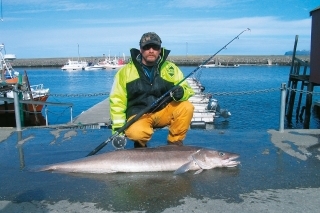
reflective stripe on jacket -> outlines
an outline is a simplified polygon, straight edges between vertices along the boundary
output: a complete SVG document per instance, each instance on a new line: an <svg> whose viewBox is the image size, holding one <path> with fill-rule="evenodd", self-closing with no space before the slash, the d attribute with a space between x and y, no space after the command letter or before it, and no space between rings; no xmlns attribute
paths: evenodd
<svg viewBox="0 0 320 213"><path fill-rule="evenodd" d="M141 62L139 62L140 52L138 49L131 49L131 61L123 67L116 73L110 94L109 100L110 102L110 114L112 122L112 129L118 128L122 127L130 116L137 114L142 110L149 106L178 83L184 78L182 71L173 63L169 61L165 61L170 51L163 48L162 47L160 57L156 65L154 75L151 82L149 78L145 74L142 67ZM178 101L186 101L195 93L185 80L180 85L184 90L184 96ZM156 111L163 109L168 103L164 103L160 106L157 106Z"/></svg>

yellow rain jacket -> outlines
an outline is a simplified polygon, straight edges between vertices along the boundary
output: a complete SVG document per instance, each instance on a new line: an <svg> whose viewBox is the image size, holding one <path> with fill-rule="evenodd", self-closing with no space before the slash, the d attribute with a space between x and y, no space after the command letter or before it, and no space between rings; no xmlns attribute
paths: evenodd
<svg viewBox="0 0 320 213"><path fill-rule="evenodd" d="M139 113L139 112L152 104L160 97L181 81L184 77L182 71L173 63L169 61L166 61L170 51L163 48L161 48L161 53L157 63L153 68L150 77L147 76L142 66L140 51L137 49L131 49L131 61L123 67L116 73L110 94L109 101L110 99L110 112L112 123L112 130L122 127L126 122L128 118ZM195 93L185 80L180 85L184 90L184 96L178 101L185 101ZM151 109L152 112L156 112L164 108L171 100L167 102L155 107L155 109Z"/></svg>

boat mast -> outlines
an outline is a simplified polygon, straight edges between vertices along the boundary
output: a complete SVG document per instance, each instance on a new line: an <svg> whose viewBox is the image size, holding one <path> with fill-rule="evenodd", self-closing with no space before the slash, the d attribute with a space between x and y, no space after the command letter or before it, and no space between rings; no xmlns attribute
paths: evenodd
<svg viewBox="0 0 320 213"><path fill-rule="evenodd" d="M78 46L78 61L80 61L80 57L79 48L79 44L77 44Z"/></svg>

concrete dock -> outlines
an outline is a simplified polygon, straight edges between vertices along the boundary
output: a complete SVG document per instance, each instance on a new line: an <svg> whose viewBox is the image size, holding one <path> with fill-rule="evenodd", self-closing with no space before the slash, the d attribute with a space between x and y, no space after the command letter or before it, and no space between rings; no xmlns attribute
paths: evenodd
<svg viewBox="0 0 320 213"><path fill-rule="evenodd" d="M320 194L320 130L288 129L283 132L275 130L244 130L212 129L208 130L190 129L184 142L185 146L197 146L222 150L239 154L241 164L235 168L223 168L208 170L196 175L192 172L174 176L171 172L101 174L69 174L45 172L37 172L38 166L82 158L111 136L111 130L104 128L87 129L78 128L70 129L57 126L49 127L28 127L17 133L16 128L0 128L0 171L0 212L33 212L37 213L58 212L156 212L256 212L318 212L318 198ZM99 124L104 125L110 125L109 104L109 99L106 99L85 111L75 118L73 124L78 126ZM154 134L152 140L148 143L148 147L154 147L166 144L167 129L159 129ZM111 144L107 144L99 153L115 151ZM133 143L129 140L126 149L133 149Z"/></svg>
<svg viewBox="0 0 320 213"><path fill-rule="evenodd" d="M109 98L108 98L104 100L95 105L87 110L83 112L74 119L73 122L75 124L85 124L83 125L100 123L102 124L109 125L110 123L110 115L109 108L110 110L109 102Z"/></svg>
<svg viewBox="0 0 320 213"><path fill-rule="evenodd" d="M208 170L196 175L192 171L181 175L175 175L171 172L103 174L69 174L45 172L36 172L37 166L81 158L85 156L101 143L111 136L111 131L107 129L75 129L39 128L27 128L20 132L15 132L15 128L0 128L0 183L0 212L123 212L273 212L318 212L318 199L320 195L320 146L319 142L320 130L304 130L288 129L282 133L275 130L238 131L234 130L190 130L184 144L223 150L240 154L241 165L235 168L224 168ZM166 144L167 129L159 129L154 135L148 146L153 147ZM98 153L113 151L113 147L109 144ZM134 145L129 141L126 148L130 149Z"/></svg>

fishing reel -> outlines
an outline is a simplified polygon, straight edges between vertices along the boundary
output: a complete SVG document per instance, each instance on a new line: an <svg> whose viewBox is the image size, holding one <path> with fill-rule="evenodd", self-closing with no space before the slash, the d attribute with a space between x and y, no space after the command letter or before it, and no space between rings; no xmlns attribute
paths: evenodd
<svg viewBox="0 0 320 213"><path fill-rule="evenodd" d="M124 148L126 145L127 141L125 135L121 134L119 135L118 135L112 139L112 144L115 149L124 149Z"/></svg>

